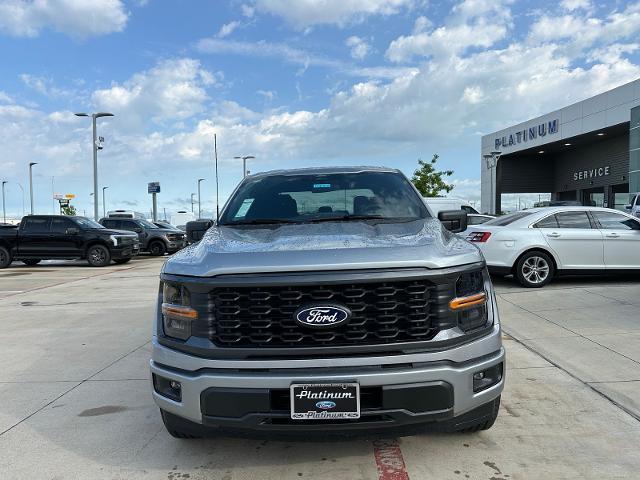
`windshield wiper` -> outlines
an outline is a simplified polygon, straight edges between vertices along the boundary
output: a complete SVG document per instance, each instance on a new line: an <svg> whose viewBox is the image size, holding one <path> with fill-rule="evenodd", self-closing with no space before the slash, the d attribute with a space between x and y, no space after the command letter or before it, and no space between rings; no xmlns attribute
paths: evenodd
<svg viewBox="0 0 640 480"><path fill-rule="evenodd" d="M281 224L287 224L300 223L293 220L284 219L268 218L256 218L258 219L245 220L220 224L223 226L249 225L258 225Z"/></svg>
<svg viewBox="0 0 640 480"><path fill-rule="evenodd" d="M322 217L308 220L308 222L312 223L329 222L333 221L337 222L346 221L371 220L389 219L381 215L343 215L345 216L327 217Z"/></svg>

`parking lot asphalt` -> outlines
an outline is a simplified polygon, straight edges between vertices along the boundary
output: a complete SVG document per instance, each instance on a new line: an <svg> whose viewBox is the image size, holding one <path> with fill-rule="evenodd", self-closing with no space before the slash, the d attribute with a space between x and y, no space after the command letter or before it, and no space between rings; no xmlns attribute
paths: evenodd
<svg viewBox="0 0 640 480"><path fill-rule="evenodd" d="M496 280L507 351L507 380L499 418L491 430L475 434L426 434L381 440L363 438L322 441L221 437L204 440L178 440L167 435L151 398L148 376L149 340L161 258L141 257L126 265L90 269L79 262L51 262L31 268L18 264L0 273L0 479L300 479L526 479L639 478L640 464L640 302L640 278L563 278L540 290L524 290L508 279Z"/></svg>

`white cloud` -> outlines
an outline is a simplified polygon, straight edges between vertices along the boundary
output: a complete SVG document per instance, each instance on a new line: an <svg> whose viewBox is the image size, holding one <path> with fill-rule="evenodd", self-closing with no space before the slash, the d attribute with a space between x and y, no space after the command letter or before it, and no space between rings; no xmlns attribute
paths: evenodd
<svg viewBox="0 0 640 480"><path fill-rule="evenodd" d="M361 60L366 57L369 53L371 48L369 44L363 39L357 36L350 36L345 42L346 46L350 47L350 53L351 57L357 60Z"/></svg>
<svg viewBox="0 0 640 480"><path fill-rule="evenodd" d="M272 101L277 97L277 93L275 91L269 90L258 90L256 93L263 97L265 100Z"/></svg>
<svg viewBox="0 0 640 480"><path fill-rule="evenodd" d="M36 37L43 29L50 29L80 39L93 36L97 36L122 31L125 27L129 17L122 0L38 0L34 1L12 0L0 0L0 32L19 37Z"/></svg>
<svg viewBox="0 0 640 480"><path fill-rule="evenodd" d="M255 12L255 8L249 5L245 4L244 3L241 7L242 15L248 18L252 18L254 16Z"/></svg>
<svg viewBox="0 0 640 480"><path fill-rule="evenodd" d="M254 0L254 6L259 11L282 17L286 21L295 28L302 30L311 26L323 24L331 24L341 26L351 23L363 21L367 16L376 15L390 15L397 14L403 9L413 6L416 0L324 0L320 1L314 0Z"/></svg>
<svg viewBox="0 0 640 480"><path fill-rule="evenodd" d="M242 24L238 21L232 21L230 22L225 24L221 27L216 36L219 38L223 38L228 36Z"/></svg>
<svg viewBox="0 0 640 480"><path fill-rule="evenodd" d="M344 74L357 77L393 79L415 69L400 67L360 67L290 46L286 44L263 41L251 42L237 41L214 38L206 38L196 42L196 48L200 53L213 54L228 54L262 58L277 58L287 63L298 65L302 67L298 74L304 73L311 66L331 69Z"/></svg>
<svg viewBox="0 0 640 480"><path fill-rule="evenodd" d="M580 9L589 10L593 7L590 0L562 0L561 5L565 10L572 11Z"/></svg>
<svg viewBox="0 0 640 480"><path fill-rule="evenodd" d="M640 33L640 1L632 4L628 4L624 11L615 11L603 18L594 17L587 12L582 14L576 13L557 16L545 15L539 18L531 27L530 38L531 42L552 42L562 40L567 42L569 48L578 49L585 49L598 42L604 42L608 43L615 42L625 39L636 39Z"/></svg>
<svg viewBox="0 0 640 480"><path fill-rule="evenodd" d="M69 96L73 94L73 90L65 90L55 86L52 79L46 77L28 74L21 74L19 77L23 84L42 95L53 98Z"/></svg>
<svg viewBox="0 0 640 480"><path fill-rule="evenodd" d="M216 75L203 68L198 60L182 58L162 61L152 69L134 75L122 84L115 83L109 88L96 90L91 97L96 108L114 112L119 118L118 123L125 122L130 128L143 128L152 120L156 122L172 122L187 119L203 110L203 104L208 98L206 87L216 82Z"/></svg>
<svg viewBox="0 0 640 480"><path fill-rule="evenodd" d="M5 92L1 90L0 91L0 102L7 103L12 103L13 101L11 97Z"/></svg>
<svg viewBox="0 0 640 480"><path fill-rule="evenodd" d="M453 7L451 14L445 24L428 31L429 24L427 20L418 19L411 35L402 36L392 41L387 50L386 55L388 59L394 62L405 62L417 57L442 56L448 56L462 53L472 47L488 48L506 37L511 25L511 17L504 1L474 0L465 0Z"/></svg>

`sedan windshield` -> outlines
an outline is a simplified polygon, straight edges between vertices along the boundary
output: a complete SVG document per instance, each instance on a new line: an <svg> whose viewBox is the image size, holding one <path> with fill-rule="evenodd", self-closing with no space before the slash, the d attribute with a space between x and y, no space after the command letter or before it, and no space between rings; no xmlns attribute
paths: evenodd
<svg viewBox="0 0 640 480"><path fill-rule="evenodd" d="M534 212L517 211L519 212L514 212L491 220L483 224L486 225L501 226L505 226L510 224L516 221L526 217L532 214Z"/></svg>
<svg viewBox="0 0 640 480"><path fill-rule="evenodd" d="M390 172L360 172L354 173L275 175L249 179L243 183L230 201L222 216L220 223L224 225L295 223L334 221L369 220L384 221L408 221L430 217L426 207L405 177L398 173Z"/></svg>

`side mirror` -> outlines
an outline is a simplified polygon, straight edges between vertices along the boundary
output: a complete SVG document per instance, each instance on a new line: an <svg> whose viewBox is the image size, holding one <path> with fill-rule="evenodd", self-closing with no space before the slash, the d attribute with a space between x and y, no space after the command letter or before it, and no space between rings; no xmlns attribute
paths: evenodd
<svg viewBox="0 0 640 480"><path fill-rule="evenodd" d="M627 210L631 210L632 209L632 205L630 204L627 205L626 204L624 208Z"/></svg>
<svg viewBox="0 0 640 480"><path fill-rule="evenodd" d="M79 229L75 227L69 227L71 228L67 228L65 232L66 235L76 235L79 233Z"/></svg>
<svg viewBox="0 0 640 480"><path fill-rule="evenodd" d="M444 227L445 228L453 233L458 233L462 232L467 229L467 213L462 210L446 210L438 212L438 218Z"/></svg>

